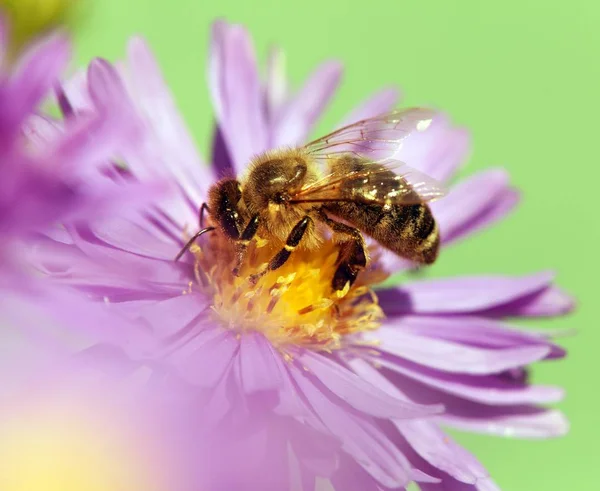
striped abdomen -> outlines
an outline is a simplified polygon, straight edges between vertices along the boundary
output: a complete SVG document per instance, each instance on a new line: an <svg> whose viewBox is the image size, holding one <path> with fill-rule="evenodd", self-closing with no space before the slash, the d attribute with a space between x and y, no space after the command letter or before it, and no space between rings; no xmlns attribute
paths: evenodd
<svg viewBox="0 0 600 491"><path fill-rule="evenodd" d="M437 225L429 207L425 204L393 203L400 191L405 202L419 203L419 195L411 189L407 182L383 165L350 155L346 155L330 162L330 171L333 176L340 176L340 183L337 189L337 196L341 200L324 203L324 209L351 223L360 230L373 238L383 246L400 256L415 262L427 264L433 263L437 257L439 246L439 234Z"/></svg>
<svg viewBox="0 0 600 491"><path fill-rule="evenodd" d="M415 262L427 264L433 263L437 257L439 246L439 233L437 225L428 206L424 204L408 205L388 205L384 206L357 202L328 203L324 208L331 213L349 222L374 239L380 244L400 256Z"/></svg>

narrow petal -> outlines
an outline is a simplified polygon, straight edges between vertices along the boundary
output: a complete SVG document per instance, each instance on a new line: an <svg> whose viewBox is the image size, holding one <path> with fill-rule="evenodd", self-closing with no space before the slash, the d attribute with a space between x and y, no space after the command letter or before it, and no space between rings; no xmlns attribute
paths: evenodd
<svg viewBox="0 0 600 491"><path fill-rule="evenodd" d="M55 84L55 94L60 112L65 120L73 118L75 115L75 111L73 106L69 100L63 88L60 84Z"/></svg>
<svg viewBox="0 0 600 491"><path fill-rule="evenodd" d="M208 167L203 163L193 141L181 116L155 59L151 51L143 39L134 37L128 44L128 64L130 68L130 75L132 95L145 120L147 127L155 141L155 148L162 152L164 160L177 180L194 202L199 202L205 196L212 177Z"/></svg>
<svg viewBox="0 0 600 491"><path fill-rule="evenodd" d="M147 123L142 120L134 106L134 96L128 95L121 78L115 68L104 60L95 60L90 66L88 77L89 93L99 112L88 124L85 120L81 129L61 150L66 159L74 160L74 156L99 159L109 151L118 149L118 156L127 161L127 170L139 181L152 183L158 180L166 186L171 186L171 193L159 200L161 209L183 231L184 227L196 227L198 210L201 204L200 193L203 187L197 188L192 180L186 179L181 172L182 166L171 166L173 154L178 154L178 149L171 146L173 142L163 142L144 127ZM92 129L97 138L89 138L88 135ZM205 189L209 184L209 179L203 179ZM86 124L91 128L86 130Z"/></svg>
<svg viewBox="0 0 600 491"><path fill-rule="evenodd" d="M461 461L443 453L437 457L434 449L432 459L436 460L441 464L440 468L433 465L416 452L414 447L410 444L403 435L399 433L397 437L389 436L408 457L411 463L433 478L428 481L419 482L419 489L431 491L499 491L499 489L489 476L487 472L474 456L467 453L465 449L458 450L458 454L463 456L465 460ZM445 465L440 462L440 458L454 460L458 465L458 469L452 475L441 470L442 466L451 470L454 466L448 460ZM443 450L447 450L453 446L447 446L448 442L442 442ZM454 475L462 476L462 479L457 479Z"/></svg>
<svg viewBox="0 0 600 491"><path fill-rule="evenodd" d="M189 340L182 340L186 343L178 349L174 350L171 356L172 362L180 369L180 374L191 383L198 386L210 388L220 385L227 385L218 383L230 369L239 350L239 342L234 338L234 333L221 330L219 327L196 326L197 334L192 335Z"/></svg>
<svg viewBox="0 0 600 491"><path fill-rule="evenodd" d="M241 384L243 389L246 394L252 394L256 392L271 390L277 390L283 387L283 382L274 358L281 355L275 354L270 344L261 333L247 333L240 339L240 351L239 355L241 380Z"/></svg>
<svg viewBox="0 0 600 491"><path fill-rule="evenodd" d="M515 409L512 414L497 414L491 410L489 415L485 410L476 417L456 415L448 415L440 418L440 423L459 430L498 436L528 439L560 437L565 435L569 429L569 424L563 413L557 410L532 409L526 406L520 410Z"/></svg>
<svg viewBox="0 0 600 491"><path fill-rule="evenodd" d="M293 375L294 379L306 399L324 424L332 434L341 439L344 450L360 463L369 474L383 485L392 488L406 486L410 480L411 468L405 458L398 450L381 432L370 420L357 417L349 407L346 409L342 400L335 404L327 395L327 389L301 368L294 368Z"/></svg>
<svg viewBox="0 0 600 491"><path fill-rule="evenodd" d="M379 343L378 349L385 353L433 368L455 373L484 374L497 373L537 361L542 359L548 355L550 348L546 346L524 346L501 349L494 349L470 346L438 339L417 335L385 326L372 333L363 335L366 340Z"/></svg>
<svg viewBox="0 0 600 491"><path fill-rule="evenodd" d="M75 171L81 176L89 176L96 173L97 166L105 164L110 157L115 155L114 151L127 137L127 133L132 134L132 128L125 119L112 120L104 115L93 115L95 116L78 119L64 136L54 143L54 148L48 150L48 156L59 165L62 171ZM129 138L130 143L136 138Z"/></svg>
<svg viewBox="0 0 600 491"><path fill-rule="evenodd" d="M474 485L465 483L457 480L445 474L440 473L441 481L439 484L433 483L423 483L420 487L420 491L500 491L500 488L495 484L493 480L489 478L480 480Z"/></svg>
<svg viewBox="0 0 600 491"><path fill-rule="evenodd" d="M108 110L113 105L120 108L124 102L130 111L132 107L127 103L128 99L124 84L115 68L107 61L96 57L89 65L87 76L88 87L90 98L96 107L102 111Z"/></svg>
<svg viewBox="0 0 600 491"><path fill-rule="evenodd" d="M69 289L55 289L56 291L49 295L40 295L35 300L35 305L40 308L39 312L49 317L38 324L37 327L48 328L56 333L56 327L60 330L67 326L72 328L77 327L78 331L63 332L64 339L68 339L88 345L96 343L117 346L122 349L129 355L136 354L138 350L143 350L152 346L153 339L141 326L114 314L108 304L90 302L85 293L79 292ZM130 352L128 347L135 347ZM59 320L57 325L53 320Z"/></svg>
<svg viewBox="0 0 600 491"><path fill-rule="evenodd" d="M200 316L204 314L205 309L208 305L208 299L200 295L184 294L161 301L154 301L146 306L138 307L138 313L139 317L144 319L151 328L154 336L161 340L167 340L179 334L188 326L196 321Z"/></svg>
<svg viewBox="0 0 600 491"><path fill-rule="evenodd" d="M415 405L407 401L398 399L390 396L376 387L368 383L344 367L318 353L306 352L299 359L329 390L356 409L367 414L382 418L392 418L399 419L421 417L441 412L443 408L439 406L424 407Z"/></svg>
<svg viewBox="0 0 600 491"><path fill-rule="evenodd" d="M309 426L303 423L296 424L286 424L286 428L293 451L299 462L301 468L300 471L305 475L303 479L307 485L312 482L313 488L309 488L310 491L314 491L314 486L315 478L318 476L326 479L330 478L339 466L339 462L341 451L341 446L339 440L328 434L316 431Z"/></svg>
<svg viewBox="0 0 600 491"><path fill-rule="evenodd" d="M552 285L546 288L522 297L506 304L495 307L481 312L481 315L493 317L551 317L565 314L571 312L575 307L575 299L560 288Z"/></svg>
<svg viewBox="0 0 600 491"><path fill-rule="evenodd" d="M440 397L441 393L419 382L384 369L386 377L394 384L402 388L410 399L424 404L436 402L442 402L446 408L444 414L434 417L439 423L456 429L507 437L528 438L546 438L564 435L568 430L568 422L560 411L527 405L502 406L483 404L471 401L449 394Z"/></svg>
<svg viewBox="0 0 600 491"><path fill-rule="evenodd" d="M379 356L371 360L375 363L442 392L439 398L441 402L444 398L444 393L450 394L476 402L498 405L533 404L545 404L558 402L563 398L564 392L563 388L551 386L529 385L521 380L513 381L501 374L488 376L450 373L413 363L397 357Z"/></svg>
<svg viewBox="0 0 600 491"><path fill-rule="evenodd" d="M399 102L401 95L399 89L391 87L391 88L384 89L374 94L350 112L337 127L343 127L350 124L379 115L392 110Z"/></svg>
<svg viewBox="0 0 600 491"><path fill-rule="evenodd" d="M484 467L470 454L456 443L447 435L441 431L435 422L417 419L408 421L394 421L395 425L411 447L425 460L437 469L441 469L457 479L467 483L474 483L481 479L487 478L488 474ZM363 360L355 359L350 364L355 371L367 380L391 395L401 398L407 398L400 391L399 387L394 386L382 373ZM421 470L428 472L426 468Z"/></svg>
<svg viewBox="0 0 600 491"><path fill-rule="evenodd" d="M520 193L515 189L505 189L489 207L482 208L477 216L473 216L470 222L465 221L463 224L456 224L446 227L446 235L441 235L443 244L447 245L480 231L505 218L516 208L520 201ZM440 231L444 225L440 223Z"/></svg>
<svg viewBox="0 0 600 491"><path fill-rule="evenodd" d="M243 489L249 482L256 483L257 489L264 490L280 490L291 489L292 486L290 473L288 441L284 432L278 433L274 431L270 431L262 461L258 465L250 466L249 477L240 476L243 478L236 477L237 486L227 487L223 489ZM239 462L257 449L254 445L250 445L240 453L240 458L234 458L233 462ZM235 475L236 472L231 473L231 462L229 454L225 460L228 473Z"/></svg>
<svg viewBox="0 0 600 491"><path fill-rule="evenodd" d="M110 245L117 248L130 253L155 259L159 259L172 262L174 257L177 252L179 245L178 243L163 241L154 233L153 228L147 226L145 227L126 219L115 216L95 223L90 226L91 230L97 238Z"/></svg>
<svg viewBox="0 0 600 491"><path fill-rule="evenodd" d="M90 100L96 112L82 116L71 123L64 137L57 142L56 147L53 151L53 156L63 167L76 169L79 173L88 172L93 169L95 174L98 165L105 164L108 159L117 156L119 148L139 146L141 134L137 118L129 101L123 84L115 69L106 60L96 59L90 64L87 77Z"/></svg>
<svg viewBox="0 0 600 491"><path fill-rule="evenodd" d="M374 241L367 237L366 240L370 248L376 251L376 255L373 255L374 263L385 272L389 274L399 273L415 267L414 263L406 259L401 257L389 250L380 246Z"/></svg>
<svg viewBox="0 0 600 491"><path fill-rule="evenodd" d="M465 277L417 281L405 284L400 287L378 291L379 301L387 316L394 316L412 313L425 314L438 314L443 313L450 314L468 314L480 313L512 303L530 295L543 291L550 286L555 274L551 272L543 272L532 275L520 277L500 276L489 276Z"/></svg>
<svg viewBox="0 0 600 491"><path fill-rule="evenodd" d="M407 164L442 182L449 180L468 159L471 146L470 134L466 129L453 127L445 115L438 115L433 121L426 131L415 132L408 137L401 147L398 158Z"/></svg>
<svg viewBox="0 0 600 491"><path fill-rule="evenodd" d="M223 420L230 411L237 409L232 400L231 394L228 390L232 376L234 357L230 357L227 351L225 359L217 359L216 371L210 373L207 380L206 374L196 375L195 379L191 379L194 375L190 373L191 383L197 382L197 385L204 388L208 388L208 401L201 396L197 405L199 411L197 417L204 428L217 428L221 425ZM221 449L223 445L227 446L231 439L227 438L216 447ZM209 369L209 367L202 364L199 368ZM186 373L184 370L183 374L185 379ZM212 355L208 355L209 361ZM200 390L198 394L200 397Z"/></svg>
<svg viewBox="0 0 600 491"><path fill-rule="evenodd" d="M388 325L400 330L421 336L445 340L462 344L468 346L498 349L526 346L544 346L549 348L549 358L561 358L564 354L562 348L553 344L535 332L530 332L508 326L498 321L480 317L466 316L438 316L406 315L394 322L390 321Z"/></svg>
<svg viewBox="0 0 600 491"><path fill-rule="evenodd" d="M230 25L222 21L218 21L213 24L208 73L210 89L217 120L233 162L235 174L239 174L245 167L253 156L268 149L266 117L264 109L262 88L256 64L254 49L250 36L244 28L238 25Z"/></svg>
<svg viewBox="0 0 600 491"><path fill-rule="evenodd" d="M120 290L129 291L129 296L139 300L141 292L145 292L145 298L164 298L164 295L180 295L187 287L184 278L188 277L190 266L162 260L155 260L106 245L98 240L85 226L69 228L70 236L74 243L70 245L41 238L37 239L28 258L36 267L52 276L55 281L64 282L86 289L92 295L90 288L101 292L99 300L105 298L112 301L123 301L121 294L116 294Z"/></svg>
<svg viewBox="0 0 600 491"><path fill-rule="evenodd" d="M84 112L93 108L89 94L86 70L81 69L74 72L67 80L63 81L61 87L69 103L75 112Z"/></svg>
<svg viewBox="0 0 600 491"><path fill-rule="evenodd" d="M35 114L37 115L31 115L24 124L22 129L27 139L35 150L42 149L43 152L47 151L48 142L51 142L59 139L63 131L61 124L57 121L45 115Z"/></svg>
<svg viewBox="0 0 600 491"><path fill-rule="evenodd" d="M331 61L323 64L313 73L298 92L286 105L281 111L280 117L272 129L271 146L276 147L289 145L294 146L300 145L305 142L313 126L324 111L339 85L342 73L342 67L340 63Z"/></svg>
<svg viewBox="0 0 600 491"><path fill-rule="evenodd" d="M213 437L206 448L208 454L195 458L196 466L206 462L205 474L193 489L236 490L246 489L272 491L290 489L288 442L284 431L277 431L276 427L265 425L258 421L244 421L236 433L217 427ZM236 412L238 408L232 404L232 411ZM235 462L235 472L231 469ZM201 424L205 422L200 419Z"/></svg>
<svg viewBox="0 0 600 491"><path fill-rule="evenodd" d="M446 197L432 204L432 210L438 222L442 241L446 244L469 235L505 217L517 205L519 197L517 192L509 186L509 178L504 170L488 170L476 174L466 179L454 187Z"/></svg>
<svg viewBox="0 0 600 491"><path fill-rule="evenodd" d="M222 130L218 124L215 124L213 131L211 153L211 163L213 172L217 180L226 177L234 177L232 158L231 153L228 148Z"/></svg>
<svg viewBox="0 0 600 491"><path fill-rule="evenodd" d="M286 69L286 56L284 51L277 47L275 47L270 50L267 62L267 76L265 92L266 107L270 125L273 127L276 121L278 121L280 116L280 111L288 97L289 90L288 85Z"/></svg>
<svg viewBox="0 0 600 491"><path fill-rule="evenodd" d="M296 384L294 374L296 368L280 358L276 357L274 360L278 371L278 376L282 382L282 387L279 393L279 401L274 413L285 416L292 416L302 421L308 422L306 424L325 436L331 434L327 428L316 415L307 400L303 397L301 388Z"/></svg>
<svg viewBox="0 0 600 491"><path fill-rule="evenodd" d="M415 421L404 423L396 423L397 428L420 456L436 468L441 470L463 483L475 484L479 481L488 479L489 475L486 470L475 457L457 443L440 429L438 425L432 422L422 421Z"/></svg>
<svg viewBox="0 0 600 491"><path fill-rule="evenodd" d="M339 470L335 473L331 479L331 484L334 490L347 491L383 491L378 482L365 470L346 457L339 465ZM308 491L315 491L314 487Z"/></svg>
<svg viewBox="0 0 600 491"><path fill-rule="evenodd" d="M49 38L44 39L31 47L21 60L9 82L7 94L11 103L6 106L12 110L11 116L4 114L2 118L11 117L11 124L18 125L39 104L44 96L48 95L54 85L58 80L70 57L70 43L64 36L56 35ZM8 127L2 129L7 131Z"/></svg>

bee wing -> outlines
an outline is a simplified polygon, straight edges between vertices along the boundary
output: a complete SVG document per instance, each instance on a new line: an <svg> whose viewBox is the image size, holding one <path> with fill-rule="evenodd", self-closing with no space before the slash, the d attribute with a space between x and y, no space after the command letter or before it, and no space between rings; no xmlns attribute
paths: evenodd
<svg viewBox="0 0 600 491"><path fill-rule="evenodd" d="M423 131L427 129L436 113L430 109L420 108L412 108L386 113L372 118L359 121L341 128L325 136L307 144L303 149L315 159L327 159L348 153L377 162L396 158L405 138L415 131Z"/></svg>
<svg viewBox="0 0 600 491"><path fill-rule="evenodd" d="M446 191L443 185L434 179L419 171L408 166L402 162L388 159L386 161L375 164L367 162L361 169L349 172L342 176L338 174L329 174L314 183L304 187L292 197L292 203L308 203L341 202L346 201L385 205L387 204L402 205L420 204L429 202L445 195Z"/></svg>

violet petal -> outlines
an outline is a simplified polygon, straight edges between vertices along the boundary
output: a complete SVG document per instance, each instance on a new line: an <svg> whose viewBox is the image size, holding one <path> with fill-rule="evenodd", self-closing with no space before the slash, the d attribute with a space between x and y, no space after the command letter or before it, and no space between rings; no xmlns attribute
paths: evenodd
<svg viewBox="0 0 600 491"><path fill-rule="evenodd" d="M401 96L400 91L394 87L390 87L379 91L372 95L366 100L360 104L349 113L337 127L341 127L391 111L397 104Z"/></svg>
<svg viewBox="0 0 600 491"><path fill-rule="evenodd" d="M222 21L213 23L208 72L210 89L218 124L222 131L225 142L232 157L235 173L239 175L253 156L268 149L266 115L264 110L262 88L256 64L254 49L250 36L244 28L238 25L229 25Z"/></svg>
<svg viewBox="0 0 600 491"><path fill-rule="evenodd" d="M554 277L553 272L543 272L531 275L519 277L513 276L477 276L415 281L403 284L402 286L378 291L379 300L383 309L388 316L393 316L413 313L424 314L472 314L477 313L508 304L530 294L544 290L550 285Z"/></svg>
<svg viewBox="0 0 600 491"><path fill-rule="evenodd" d="M327 62L318 67L305 83L303 87L289 100L281 110L279 119L271 129L272 133L270 146L276 148L282 146L297 146L305 143L308 135L313 126L323 112L336 90L342 74L342 65L337 62Z"/></svg>

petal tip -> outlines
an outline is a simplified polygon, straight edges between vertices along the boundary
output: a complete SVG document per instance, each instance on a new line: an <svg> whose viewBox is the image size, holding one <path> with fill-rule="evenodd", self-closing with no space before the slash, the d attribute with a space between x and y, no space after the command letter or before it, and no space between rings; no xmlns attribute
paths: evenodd
<svg viewBox="0 0 600 491"><path fill-rule="evenodd" d="M127 47L128 53L135 53L141 51L148 51L150 50L148 42L145 37L139 34L135 34L128 39L127 43Z"/></svg>
<svg viewBox="0 0 600 491"><path fill-rule="evenodd" d="M562 412L558 410L552 410L548 412L548 425L546 434L543 436L550 437L561 437L567 435L570 429L570 423L566 416Z"/></svg>
<svg viewBox="0 0 600 491"><path fill-rule="evenodd" d="M115 99L124 95L125 91L120 78L114 66L106 60L102 58L95 58L89 63L87 82L90 95L97 106L104 107L115 101Z"/></svg>
<svg viewBox="0 0 600 491"><path fill-rule="evenodd" d="M573 296L561 289L554 286L554 293L553 297L552 302L554 309L553 315L565 315L571 313L577 309L579 305L578 300Z"/></svg>
<svg viewBox="0 0 600 491"><path fill-rule="evenodd" d="M508 187L510 182L510 175L507 169L500 167L495 167L483 172L483 176L487 174L488 178L491 178L496 180Z"/></svg>

